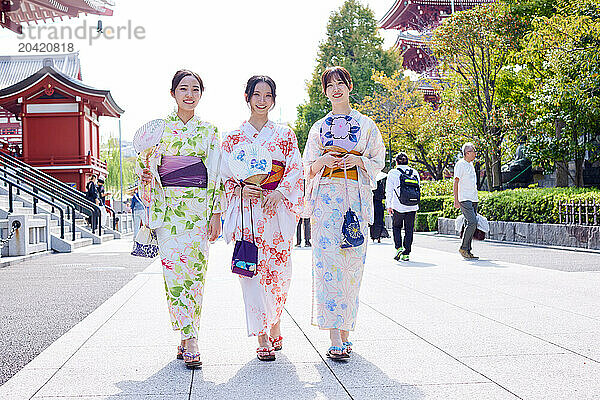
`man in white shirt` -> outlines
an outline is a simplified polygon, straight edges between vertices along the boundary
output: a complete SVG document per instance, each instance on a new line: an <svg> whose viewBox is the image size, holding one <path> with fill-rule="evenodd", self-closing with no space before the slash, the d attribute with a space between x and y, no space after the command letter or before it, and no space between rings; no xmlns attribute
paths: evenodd
<svg viewBox="0 0 600 400"><path fill-rule="evenodd" d="M462 244L458 252L466 259L473 260L479 259L471 253L472 247L472 241L477 225L477 208L478 202L477 179L473 163L477 155L474 145L471 142L463 144L462 149L463 158L457 162L454 168L454 181L453 188L455 208L460 208L465 218L466 226L464 230Z"/></svg>
<svg viewBox="0 0 600 400"><path fill-rule="evenodd" d="M401 152L396 155L396 168L389 170L386 183L386 204L388 212L392 215L393 235L396 251L395 260L409 261L409 255L411 251L416 213L419 207L418 205L409 206L401 203L399 199L399 194L401 179L401 173L408 175L415 179L420 183L419 172L412 168L408 167L408 157L406 153ZM402 239L402 226L405 231L404 242Z"/></svg>

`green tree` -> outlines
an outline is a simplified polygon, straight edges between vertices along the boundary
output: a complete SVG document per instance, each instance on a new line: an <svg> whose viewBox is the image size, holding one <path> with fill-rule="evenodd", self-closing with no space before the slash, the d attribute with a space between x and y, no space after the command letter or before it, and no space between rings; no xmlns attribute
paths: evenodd
<svg viewBox="0 0 600 400"><path fill-rule="evenodd" d="M307 85L309 101L298 106L295 128L301 150L303 150L309 130L316 121L324 116L331 109L322 91L320 79L321 74L327 67L339 65L345 67L350 73L353 79L354 88L351 94L351 102L355 105L361 103L365 95L372 94L375 89L375 84L371 79L371 75L375 69L390 75L400 67L399 55L395 51L382 49L383 40L377 32L377 22L372 11L355 0L347 0L340 9L331 15L327 27L327 37L319 46L315 69L310 80Z"/></svg>
<svg viewBox="0 0 600 400"><path fill-rule="evenodd" d="M407 153L413 166L422 171L426 171L436 180L443 179L443 173L453 161L460 148L460 138L458 134L457 124L458 114L453 110L443 106L435 111L430 103L425 102L423 94L418 88L418 82L414 82L397 71L389 77L380 72L375 72L372 78L379 88L371 95L365 96L362 104L358 106L358 110L371 116L376 122L389 149L390 159L388 164L392 167L392 154L402 150Z"/></svg>
<svg viewBox="0 0 600 400"><path fill-rule="evenodd" d="M120 164L119 139L110 137L106 144L103 144L101 151L101 157L107 164L108 176L106 177L105 184L107 191L112 192L114 197L117 198L120 194ZM134 171L135 157L131 157L129 158L123 158L123 188L125 189L136 181L137 178Z"/></svg>
<svg viewBox="0 0 600 400"><path fill-rule="evenodd" d="M526 51L545 68L545 76L532 99L536 114L534 122L537 131L529 139L529 153L534 162L548 170L557 169L557 185L566 186L568 181L560 177L569 174L567 166L569 161L575 161L575 176L570 176L576 186L583 186L583 164L586 154L591 163L600 159L600 0L557 0L557 12L550 16L540 16L532 21L532 30L527 36Z"/></svg>
<svg viewBox="0 0 600 400"><path fill-rule="evenodd" d="M492 178L492 187L499 188L502 184L500 171L505 134L500 118L501 113L497 98L497 85L501 72L509 63L511 55L518 49L519 41L523 34L523 23L512 15L508 7L501 3L494 3L455 13L434 31L432 46L435 56L440 59L444 68L448 71L448 86L454 94L455 104L471 125L471 129L484 148L487 176Z"/></svg>

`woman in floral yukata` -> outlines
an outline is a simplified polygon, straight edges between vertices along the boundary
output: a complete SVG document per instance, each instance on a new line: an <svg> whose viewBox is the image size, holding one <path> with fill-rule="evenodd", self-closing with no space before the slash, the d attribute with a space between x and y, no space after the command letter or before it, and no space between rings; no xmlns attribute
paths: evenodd
<svg viewBox="0 0 600 400"><path fill-rule="evenodd" d="M329 67L322 75L322 88L332 107L332 111L314 124L309 133L303 158L306 180L305 214L310 215L313 243L313 296L312 323L324 330L329 330L331 343L326 355L333 359L349 358L352 350L349 334L355 327L359 303L359 293L366 254L367 239L358 247L340 248L343 240L342 226L346 212L350 209L356 213L363 238L367 237L368 224L373 224L373 200L372 191L376 186L376 176L384 166L386 150L380 133L374 121L350 107L349 95L353 88L352 80L348 71L342 67Z"/></svg>
<svg viewBox="0 0 600 400"><path fill-rule="evenodd" d="M228 204L225 214L223 232L226 240L254 240L258 250L258 261L255 275L251 277L240 276L245 306L248 336L258 336L257 358L266 361L275 359L275 351L282 349L282 338L280 328L280 319L286 301L291 279L292 268L290 255L303 198L303 168L295 134L289 127L276 124L268 119L268 113L275 104L276 88L274 81L266 76L253 76L248 80L245 91L245 99L251 111L250 118L223 140L223 176ZM272 159L272 169L268 177L258 186L241 182L236 179L228 166L234 152L243 146L258 145L268 150ZM242 217L240 195L243 199L244 233L241 227Z"/></svg>
<svg viewBox="0 0 600 400"><path fill-rule="evenodd" d="M216 127L194 115L204 89L202 80L197 74L188 70L179 70L173 78L170 92L177 105L177 110L165 119L165 128L157 145L140 153L137 164L137 170L143 184L154 182L151 191L150 212L148 226L156 231L163 268L166 293L172 327L181 332L181 343L176 357L184 360L187 367L192 368L201 366L197 342L208 254L208 242L216 240L220 233L221 198L223 191L219 171L221 157L220 138Z"/></svg>

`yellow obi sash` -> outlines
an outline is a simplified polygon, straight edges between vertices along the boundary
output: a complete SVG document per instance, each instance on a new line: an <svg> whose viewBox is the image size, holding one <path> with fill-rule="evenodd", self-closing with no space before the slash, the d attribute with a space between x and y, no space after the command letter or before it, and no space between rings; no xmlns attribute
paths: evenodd
<svg viewBox="0 0 600 400"><path fill-rule="evenodd" d="M325 167L322 176L323 177L333 178L332 177L338 178L342 178L342 179L346 177L350 179L358 181L358 170L356 166L346 170L346 176L343 168L332 169L328 167ZM346 154L351 154L361 156L362 154L354 150L353 150ZM342 158L345 154L340 155L335 157ZM326 148L325 153L335 150L327 150ZM336 149L335 151L340 151Z"/></svg>

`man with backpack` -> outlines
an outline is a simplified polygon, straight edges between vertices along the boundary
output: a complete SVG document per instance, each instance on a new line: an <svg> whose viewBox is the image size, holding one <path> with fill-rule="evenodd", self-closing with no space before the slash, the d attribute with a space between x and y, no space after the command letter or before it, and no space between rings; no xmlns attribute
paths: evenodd
<svg viewBox="0 0 600 400"><path fill-rule="evenodd" d="M419 207L420 195L420 178L418 173L415 169L408 167L408 157L406 153L401 152L396 155L396 168L390 170L388 174L386 185L386 199L388 212L392 215L393 227L393 235L396 251L395 260L409 261L409 255L411 251L416 213ZM405 235L403 241L401 231L404 226Z"/></svg>

